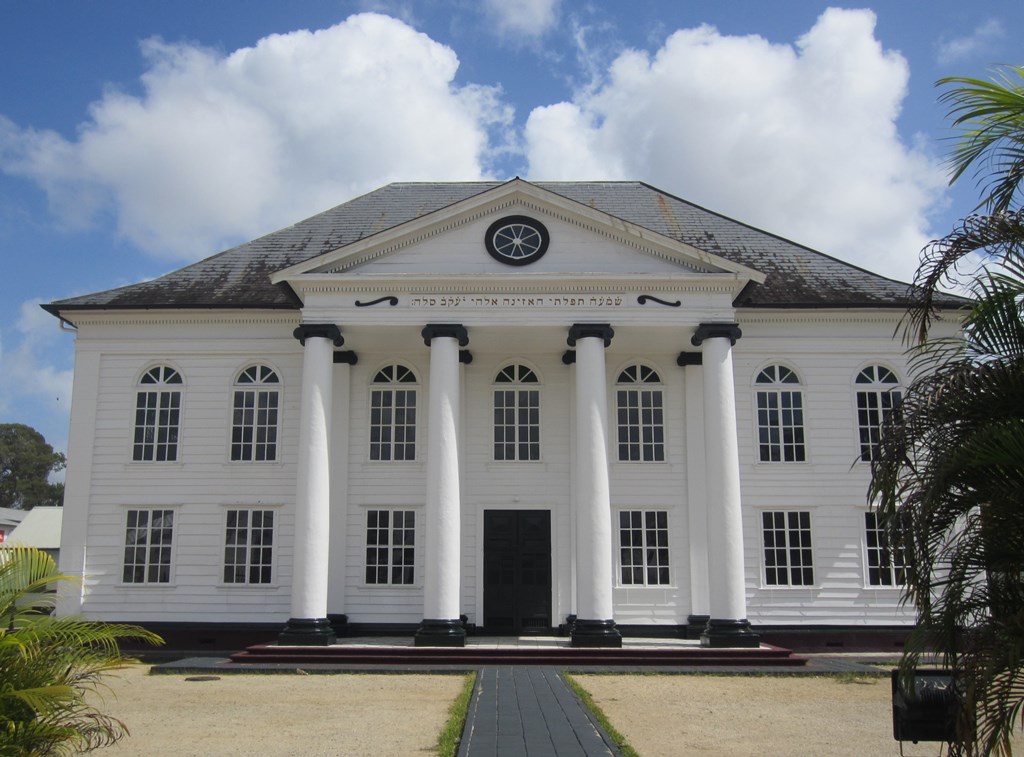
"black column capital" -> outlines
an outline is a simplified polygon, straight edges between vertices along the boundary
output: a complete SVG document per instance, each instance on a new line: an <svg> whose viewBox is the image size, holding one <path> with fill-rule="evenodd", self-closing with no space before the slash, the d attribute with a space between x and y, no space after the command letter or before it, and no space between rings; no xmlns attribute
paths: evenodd
<svg viewBox="0 0 1024 757"><path fill-rule="evenodd" d="M302 324L293 331L293 336L304 346L307 338L316 337L331 339L336 347L340 347L345 343L338 326L334 324Z"/></svg>
<svg viewBox="0 0 1024 757"><path fill-rule="evenodd" d="M577 323L570 326L567 343L571 347L575 347L578 339L589 337L597 337L603 339L605 348L609 346L611 341L614 336L614 331L610 325L606 323Z"/></svg>
<svg viewBox="0 0 1024 757"><path fill-rule="evenodd" d="M691 339L691 343L695 346L701 346L704 340L711 338L729 338L731 345L735 345L736 341L743 335L737 323L700 323Z"/></svg>
<svg viewBox="0 0 1024 757"><path fill-rule="evenodd" d="M430 346L432 339L436 337L449 337L456 338L460 347L466 347L469 341L467 329L460 324L442 323L432 323L426 325L421 332L425 345Z"/></svg>

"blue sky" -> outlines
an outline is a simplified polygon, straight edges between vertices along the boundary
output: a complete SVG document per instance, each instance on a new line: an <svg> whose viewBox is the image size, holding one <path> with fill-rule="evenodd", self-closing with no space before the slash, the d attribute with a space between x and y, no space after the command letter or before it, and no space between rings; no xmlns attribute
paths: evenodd
<svg viewBox="0 0 1024 757"><path fill-rule="evenodd" d="M568 0L471 0L379 1L178 0L172 3L131 0L0 0L0 422L29 423L61 450L66 445L74 338L37 304L150 278L310 215L394 180L533 179L636 179L886 275L907 280L925 241L946 234L977 202L969 181L949 190L941 162L948 130L933 82L949 75L984 77L997 64L1021 64L1024 8L1019 0L890 0L838 7L801 0L642 0L591 2Z"/></svg>

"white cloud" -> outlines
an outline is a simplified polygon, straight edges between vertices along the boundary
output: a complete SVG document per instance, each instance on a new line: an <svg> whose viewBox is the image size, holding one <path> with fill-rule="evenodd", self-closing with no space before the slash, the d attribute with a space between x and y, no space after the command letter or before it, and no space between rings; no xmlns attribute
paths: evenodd
<svg viewBox="0 0 1024 757"><path fill-rule="evenodd" d="M499 36L512 41L526 42L540 37L555 26L558 19L558 11L561 0L483 0L483 7L488 18L494 23Z"/></svg>
<svg viewBox="0 0 1024 757"><path fill-rule="evenodd" d="M938 162L900 140L895 124L908 83L908 65L898 53L884 51L874 35L875 16L872 12L829 9L794 46L773 44L758 36L729 37L708 26L677 31L653 55L635 49L618 55L600 86L586 87L571 101L534 109L524 131L532 179L641 179L703 205L887 275L908 279L916 266L919 250L930 239L926 214L946 182Z"/></svg>
<svg viewBox="0 0 1024 757"><path fill-rule="evenodd" d="M940 64L949 64L972 59L982 53L988 53L993 45L1005 38L1005 31L1000 22L990 18L975 28L969 35L941 40L937 48L937 58Z"/></svg>
<svg viewBox="0 0 1024 757"><path fill-rule="evenodd" d="M486 177L490 130L500 130L512 120L496 88L452 84L459 62L454 52L394 18L362 13L326 30L272 35L226 56L194 45L148 40L142 46L149 68L142 78L144 93L140 98L111 90L93 105L74 142L52 132L20 131L8 121L0 121L0 165L8 172L31 177L46 190L52 207L66 223L82 223L107 206L113 209L121 234L146 251L176 259L197 259L235 242L275 229L392 180L457 180Z"/></svg>
<svg viewBox="0 0 1024 757"><path fill-rule="evenodd" d="M0 374L4 377L0 384L0 415L8 422L26 422L21 411L28 406L32 419L31 423L55 449L66 450L72 387L72 369L56 366L51 361L54 355L67 357L70 352L66 347L71 338L59 330L57 320L39 307L41 300L28 300L20 305L20 316L15 326L0 338Z"/></svg>

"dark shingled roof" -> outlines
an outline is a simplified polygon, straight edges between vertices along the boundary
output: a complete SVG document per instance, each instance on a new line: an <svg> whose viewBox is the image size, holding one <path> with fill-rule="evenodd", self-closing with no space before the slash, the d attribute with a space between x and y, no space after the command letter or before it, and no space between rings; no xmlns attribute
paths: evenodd
<svg viewBox="0 0 1024 757"><path fill-rule="evenodd" d="M368 237L500 186L503 182L466 182L458 183L393 183L295 224L150 281L54 302L44 306L49 312L106 309L217 308L264 308L295 309L301 306L288 287L272 285L269 277L275 272ZM687 202L641 182L533 182L535 186L766 274L764 285L751 284L737 297L736 306L777 308L906 307L908 284L893 281Z"/></svg>

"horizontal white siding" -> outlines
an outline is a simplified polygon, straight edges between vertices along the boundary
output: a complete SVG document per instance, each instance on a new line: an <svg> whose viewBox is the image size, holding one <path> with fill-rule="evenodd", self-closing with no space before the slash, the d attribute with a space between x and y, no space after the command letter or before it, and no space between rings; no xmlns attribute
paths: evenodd
<svg viewBox="0 0 1024 757"><path fill-rule="evenodd" d="M75 493L76 508L88 505L88 517L66 537L85 542L83 612L111 619L194 621L285 621L289 608L302 352L287 322L207 324L198 319L173 325L82 328L77 350L96 359L98 373L94 398L95 424L89 444L74 443L69 457L88 456L91 478L86 495ZM812 313L749 316L734 355L749 618L756 623L892 623L911 619L896 590L866 587L863 525L868 466L854 462L858 451L853 379L863 366L878 362L907 377L899 345L891 340L895 319L827 317ZM347 445L333 456L331 612L345 612L352 622L417 623L422 616L429 349L364 340L352 345L360 359L337 389L335 422ZM471 334L472 363L462 366L462 611L478 624L482 619L482 512L488 509L549 509L552 517L552 622L558 624L574 610L572 479L575 367L563 365L564 333L532 347L491 339L483 326ZM666 587L616 587L615 616L620 623L682 624L691 610L689 544L702 536L689 533L688 489L701 470L687 471L685 380L700 367L676 367L678 350L692 351L686 329L671 327L655 335L620 329L607 352L609 451L613 518L620 509L663 509L669 513L672 584ZM268 362L283 380L278 462L240 465L228 461L232 383L239 370L254 362ZM761 368L776 361L788 365L800 375L806 421L807 463L758 464L752 381ZM655 368L662 378L666 428L665 463L618 463L615 439L615 379L622 368L639 359ZM371 378L378 369L398 358L419 376L417 458L414 462L373 462L368 459L368 410ZM501 367L517 360L533 368L540 378L542 459L537 462L494 462L492 428L493 378ZM179 462L133 463L131 446L136 383L143 370L165 361L184 375ZM222 585L224 518L229 505L275 507L274 584L267 588ZM366 509L397 506L417 511L416 582L412 587L366 586L364 579ZM763 587L760 514L764 509L809 510L812 518L815 582L810 588ZM173 582L166 587L127 586L120 584L126 510L166 506L175 510ZM616 520L613 526L616 574L618 537Z"/></svg>
<svg viewBox="0 0 1024 757"><path fill-rule="evenodd" d="M740 322L744 335L735 348L734 362L741 471L749 619L760 624L838 623L856 625L903 623L913 619L913 609L900 606L899 590L867 587L864 548L864 515L870 472L868 463L860 462L854 378L867 365L880 364L892 369L904 384L908 377L900 343L892 339L898 317L857 319L852 317L810 313L803 316L782 314L752 317L750 323ZM800 378L805 420L806 463L762 463L757 461L757 427L754 380L761 368L780 362L795 371ZM814 583L811 587L767 587L763 581L763 555L760 513L765 510L804 510L811 513Z"/></svg>

